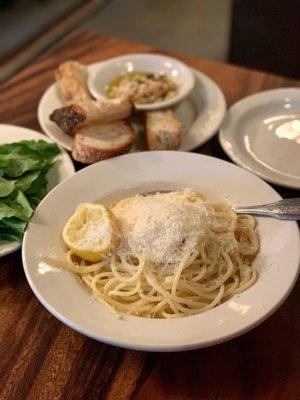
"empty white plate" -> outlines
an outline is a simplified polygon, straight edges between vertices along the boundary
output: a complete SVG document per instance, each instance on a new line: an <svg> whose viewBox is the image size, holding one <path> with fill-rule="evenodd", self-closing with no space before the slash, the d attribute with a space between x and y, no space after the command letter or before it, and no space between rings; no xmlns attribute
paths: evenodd
<svg viewBox="0 0 300 400"><path fill-rule="evenodd" d="M236 205L252 205L272 202L280 199L279 195L266 183L254 175L232 164L212 157L184 152L166 152L148 152L125 155L98 163L83 169L51 191L38 207L32 220L29 224L24 237L22 257L27 279L33 291L44 306L61 321L79 332L100 341L128 348L151 351L173 351L186 350L208 346L228 340L245 332L262 322L274 312L289 294L297 278L299 267L299 234L296 222L275 220L270 218L257 218L260 249L254 263L259 275L255 284L248 289L211 310L193 316L163 320L124 315L120 319L107 310L100 302L93 300L89 292L77 276L70 272L52 267L42 262L42 255L48 255L62 257L66 251L61 239L61 232L66 222L80 202L102 202L107 205L128 196L158 190L172 190L182 187L192 187L224 197Z"/></svg>
<svg viewBox="0 0 300 400"><path fill-rule="evenodd" d="M231 159L236 163L272 183L291 188L300 189L300 89L294 88L283 88L258 93L245 98L234 104L227 112L220 130L219 139L224 150Z"/></svg>
<svg viewBox="0 0 300 400"><path fill-rule="evenodd" d="M22 127L10 125L0 124L0 145L7 143L18 142L24 140L43 140L47 142L52 143L53 141L44 135L33 130ZM56 157L57 162L49 172L47 177L48 179L48 192L59 183L75 173L75 169L68 153L61 148L61 153ZM17 250L21 247L20 243L5 241L0 239L0 257L10 253Z"/></svg>
<svg viewBox="0 0 300 400"><path fill-rule="evenodd" d="M224 117L226 109L226 104L224 96L221 90L216 83L204 74L196 70L192 70L195 77L195 84L191 93L177 105L172 108L183 126L182 142L180 150L189 151L198 147L207 141L217 132ZM66 149L71 152L73 144L73 137L66 134L53 122L49 120L49 116L54 110L63 106L61 101L58 96L55 82L47 90L41 98L38 108L38 120L44 132L50 137ZM134 122L134 126L137 133L137 138L131 151L134 152L146 150L144 130L140 122ZM88 65L88 70L91 74L99 69L99 63Z"/></svg>

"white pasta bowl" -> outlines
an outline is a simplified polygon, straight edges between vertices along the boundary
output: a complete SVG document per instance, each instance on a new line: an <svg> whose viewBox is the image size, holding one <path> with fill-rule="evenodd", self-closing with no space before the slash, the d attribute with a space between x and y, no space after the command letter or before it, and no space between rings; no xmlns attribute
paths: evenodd
<svg viewBox="0 0 300 400"><path fill-rule="evenodd" d="M29 224L24 237L22 255L25 273L30 286L42 304L59 320L82 334L103 342L127 348L151 351L178 351L206 347L229 340L255 327L267 318L283 303L295 284L299 270L299 235L296 223L268 218L257 218L257 227L260 243L260 250L253 264L259 275L255 284L245 291L234 296L211 310L192 316L173 319L150 319L121 314L121 319L109 312L106 307L95 300L77 276L70 272L49 266L42 261L43 254L61 257L65 251L61 237L62 229L78 204L82 202L101 202L107 205L133 194L159 190L172 190L184 187L190 187L213 193L230 201L235 205L253 205L276 201L281 197L266 183L251 173L232 164L212 157L182 152L149 152L125 155L89 166L65 181L48 194L38 207L32 220Z"/></svg>
<svg viewBox="0 0 300 400"><path fill-rule="evenodd" d="M150 54L132 54L114 58L101 63L93 64L90 70L88 81L88 87L93 96L97 99L106 97L105 92L108 85L112 80L121 74L137 71L141 72L160 73L165 73L174 81L177 86L177 94L172 98L162 101L146 104L135 104L135 108L139 110L153 110L171 106L177 104L187 96L192 90L194 86L194 75L190 68L185 64L176 59L162 55Z"/></svg>

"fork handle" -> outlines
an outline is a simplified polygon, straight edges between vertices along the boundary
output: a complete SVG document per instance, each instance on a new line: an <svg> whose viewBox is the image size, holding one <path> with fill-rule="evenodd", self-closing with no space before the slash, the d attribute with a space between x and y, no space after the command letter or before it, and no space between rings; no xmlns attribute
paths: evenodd
<svg viewBox="0 0 300 400"><path fill-rule="evenodd" d="M278 219L289 220L300 220L300 198L293 198L291 199L287 199L281 200L273 203L257 206L239 207L234 210L238 213L243 213L273 217Z"/></svg>

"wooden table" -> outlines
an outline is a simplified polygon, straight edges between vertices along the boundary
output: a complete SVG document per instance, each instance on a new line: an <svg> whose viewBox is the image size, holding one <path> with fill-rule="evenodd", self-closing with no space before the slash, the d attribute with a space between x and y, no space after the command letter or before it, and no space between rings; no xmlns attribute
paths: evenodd
<svg viewBox="0 0 300 400"><path fill-rule="evenodd" d="M20 252L1 258L0 273L0 398L17 400L32 399L68 399L143 400L166 399L178 400L215 399L239 399L288 400L300 398L300 338L299 285L275 314L260 326L241 337L211 348L188 352L163 354L131 351L109 346L84 337L60 323L36 299L27 283L23 272ZM159 52L154 47L118 39L93 36L77 30L2 87L0 97L0 122L25 126L40 130L36 116L37 105L43 92L53 80L53 70L61 61L75 59L88 63L131 52ZM205 73L217 82L225 93L228 105L249 94L276 87L300 85L299 83L280 77L180 54L174 54L180 59ZM198 152L226 159L216 139L214 138L199 148ZM276 188L283 196L295 196L297 192Z"/></svg>

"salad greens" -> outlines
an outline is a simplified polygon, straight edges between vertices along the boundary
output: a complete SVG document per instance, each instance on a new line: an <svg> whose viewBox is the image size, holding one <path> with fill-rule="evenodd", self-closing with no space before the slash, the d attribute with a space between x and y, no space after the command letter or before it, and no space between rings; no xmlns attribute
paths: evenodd
<svg viewBox="0 0 300 400"><path fill-rule="evenodd" d="M0 239L2 239L21 242L27 224L33 214L34 210L47 192L47 174L54 164L54 159L60 152L59 147L55 144L48 143L41 140L36 141L30 140L15 143L0 145Z"/></svg>

